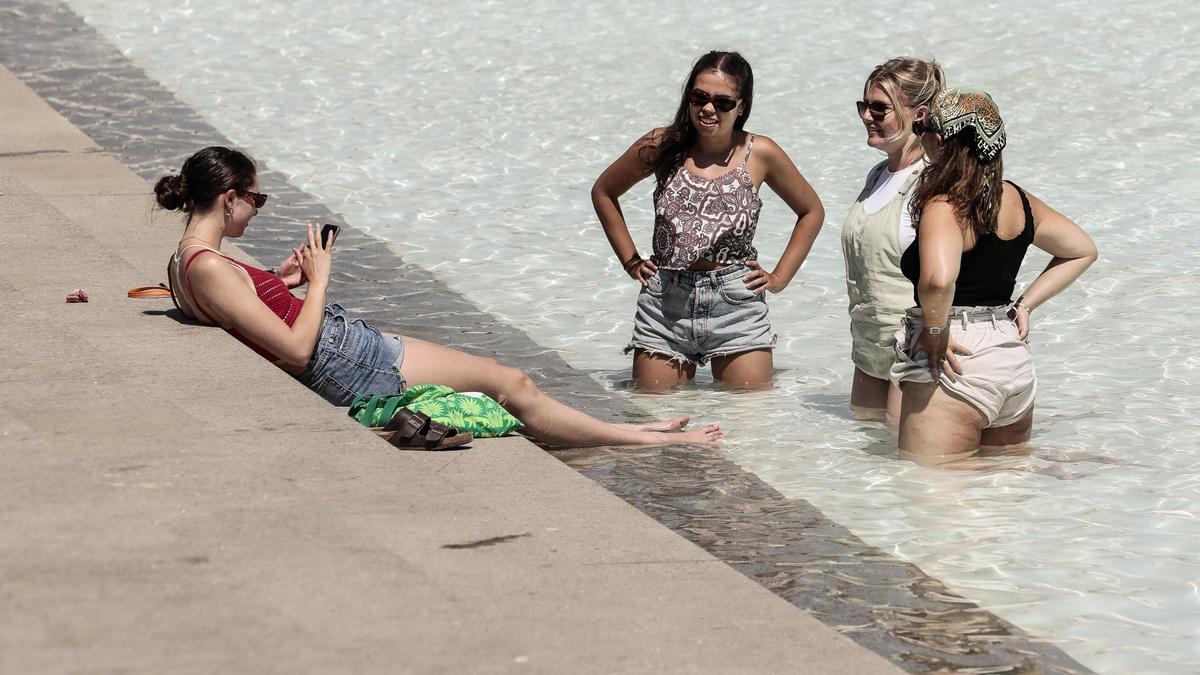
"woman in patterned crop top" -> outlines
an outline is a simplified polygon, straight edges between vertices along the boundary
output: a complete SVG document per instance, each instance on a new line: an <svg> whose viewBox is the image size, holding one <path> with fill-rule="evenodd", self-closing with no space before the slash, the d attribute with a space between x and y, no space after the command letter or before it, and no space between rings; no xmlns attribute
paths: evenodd
<svg viewBox="0 0 1200 675"><path fill-rule="evenodd" d="M753 102L753 76L750 66L739 53L712 51L698 59L684 84L681 100L671 125L647 132L599 176L592 190L593 203L606 235L626 273L641 284L632 339L626 351L633 351L634 386L651 391L664 391L694 378L697 366L711 362L714 379L739 388L766 388L772 381L774 336L767 314L765 291L778 293L788 285L806 257L825 217L821 201L784 151L769 138L743 130ZM795 212L797 219L788 243L773 271L759 265L753 239L761 206L758 191L764 181ZM644 260L637 251L617 199L650 174L656 178L653 256Z"/></svg>

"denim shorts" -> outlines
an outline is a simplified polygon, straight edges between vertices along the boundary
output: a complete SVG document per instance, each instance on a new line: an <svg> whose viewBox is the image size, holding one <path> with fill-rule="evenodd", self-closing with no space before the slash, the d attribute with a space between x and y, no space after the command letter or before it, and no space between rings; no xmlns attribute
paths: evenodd
<svg viewBox="0 0 1200 675"><path fill-rule="evenodd" d="M950 336L958 343L972 351L971 355L957 355L963 370L952 382L943 372L938 376L941 389L978 409L986 418L988 428L1008 426L1020 420L1034 403L1037 390L1037 381L1030 345L1020 338L1017 326L1007 315L1009 306L986 307L953 306L950 313ZM911 348L924 328L921 307L908 309L900 330L896 333L895 362L890 372L891 380L899 386L905 381L932 383L927 354L923 350L911 354Z"/></svg>
<svg viewBox="0 0 1200 675"><path fill-rule="evenodd" d="M404 341L399 335L383 336L378 329L358 319L350 319L339 304L330 304L325 307L320 336L306 369L296 379L333 404L339 406L349 406L355 396L365 394L390 394L403 392L407 383L399 371L404 355Z"/></svg>
<svg viewBox="0 0 1200 675"><path fill-rule="evenodd" d="M680 361L704 365L712 358L761 349L773 349L776 339L770 324L765 296L749 290L742 278L751 269L739 263L711 271L659 270L649 279L639 295L635 314L633 336L624 353L639 349Z"/></svg>

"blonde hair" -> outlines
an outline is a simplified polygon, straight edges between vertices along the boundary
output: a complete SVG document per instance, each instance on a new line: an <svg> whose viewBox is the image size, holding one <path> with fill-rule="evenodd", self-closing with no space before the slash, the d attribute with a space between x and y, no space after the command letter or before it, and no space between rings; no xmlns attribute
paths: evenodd
<svg viewBox="0 0 1200 675"><path fill-rule="evenodd" d="M874 69L868 77L864 86L864 98L872 87L879 86L888 96L901 123L901 127L896 139L905 134L911 134L912 110L923 105L931 106L936 96L945 89L945 77L941 66L931 59L927 61L910 57L896 57L888 60Z"/></svg>

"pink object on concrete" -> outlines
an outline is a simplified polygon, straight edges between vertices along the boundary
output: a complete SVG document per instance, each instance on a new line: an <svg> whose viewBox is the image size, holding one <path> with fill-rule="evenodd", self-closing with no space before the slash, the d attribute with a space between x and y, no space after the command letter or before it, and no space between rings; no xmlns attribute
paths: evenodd
<svg viewBox="0 0 1200 675"><path fill-rule="evenodd" d="M66 303L87 303L89 300L89 296L86 290L78 288L69 293L66 297Z"/></svg>

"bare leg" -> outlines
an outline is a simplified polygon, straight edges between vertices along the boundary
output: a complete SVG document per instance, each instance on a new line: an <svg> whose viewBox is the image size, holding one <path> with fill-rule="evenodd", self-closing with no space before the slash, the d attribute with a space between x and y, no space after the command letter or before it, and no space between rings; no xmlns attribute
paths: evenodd
<svg viewBox="0 0 1200 675"><path fill-rule="evenodd" d="M889 381L873 377L855 366L853 377L850 404L855 417L861 419L878 420L885 416L884 412L889 402Z"/></svg>
<svg viewBox="0 0 1200 675"><path fill-rule="evenodd" d="M889 382L885 417L889 427L894 431L898 429L899 421L901 417L902 403L902 390L894 383Z"/></svg>
<svg viewBox="0 0 1200 675"><path fill-rule="evenodd" d="M904 384L899 431L899 444L901 457L926 466L934 466L964 459L975 454L979 449L982 430L986 424L986 417L973 406L948 394L935 383L908 382Z"/></svg>
<svg viewBox="0 0 1200 675"><path fill-rule="evenodd" d="M619 427L643 431L662 431L673 432L680 431L690 423L690 416L683 415L668 419L644 424L630 423L612 423Z"/></svg>
<svg viewBox="0 0 1200 675"><path fill-rule="evenodd" d="M685 361L673 360L668 356L657 354L638 348L634 352L633 369L633 385L637 390L649 393L663 393L691 380L695 377L696 365Z"/></svg>
<svg viewBox="0 0 1200 675"><path fill-rule="evenodd" d="M526 433L547 445L572 447L609 444L616 445L689 443L710 443L719 441L723 435L718 425L709 425L701 430L670 432L637 430L603 422L559 402L546 395L519 369L499 365L494 360L471 355L414 338L406 337L401 373L409 383L435 383L445 385L459 391L480 391L495 399L524 423Z"/></svg>
<svg viewBox="0 0 1200 675"><path fill-rule="evenodd" d="M856 407L882 409L886 407L888 395L889 380L876 378L855 367L852 383L851 400L851 405Z"/></svg>
<svg viewBox="0 0 1200 675"><path fill-rule="evenodd" d="M901 412L901 403L902 397L900 388L888 380L876 378L855 367L851 395L851 409L856 418L862 420L885 420L894 431L898 427Z"/></svg>
<svg viewBox="0 0 1200 675"><path fill-rule="evenodd" d="M711 360L714 379L729 387L737 389L769 389L773 383L773 352L768 349L757 349L727 356L715 357Z"/></svg>
<svg viewBox="0 0 1200 675"><path fill-rule="evenodd" d="M983 429L981 436L981 452L985 451L989 454L1018 454L1020 446L1024 446L1029 440L1031 436L1033 416L1033 405L1027 412L1014 423L1001 427ZM1029 450L1027 448L1019 454L1027 454Z"/></svg>

